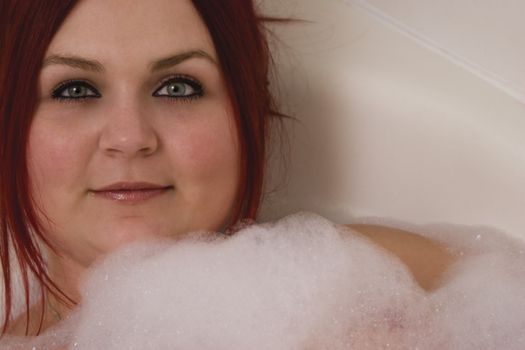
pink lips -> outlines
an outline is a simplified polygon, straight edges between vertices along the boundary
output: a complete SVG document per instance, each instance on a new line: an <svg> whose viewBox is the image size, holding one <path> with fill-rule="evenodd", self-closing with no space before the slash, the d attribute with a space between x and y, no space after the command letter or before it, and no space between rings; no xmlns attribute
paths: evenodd
<svg viewBox="0 0 525 350"><path fill-rule="evenodd" d="M172 186L165 186L144 182L119 182L99 189L90 191L95 196L115 201L117 202L130 204L139 203L163 194L173 188Z"/></svg>

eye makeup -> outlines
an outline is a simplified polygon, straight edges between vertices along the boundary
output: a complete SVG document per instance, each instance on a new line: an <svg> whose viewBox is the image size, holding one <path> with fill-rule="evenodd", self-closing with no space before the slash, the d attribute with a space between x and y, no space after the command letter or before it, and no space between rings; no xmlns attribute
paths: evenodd
<svg viewBox="0 0 525 350"><path fill-rule="evenodd" d="M168 77L162 80L151 96L158 97L176 102L185 102L200 98L204 96L205 90L202 83L190 76L181 74L177 74ZM83 102L90 99L101 98L102 94L88 81L80 79L71 79L60 83L52 91L51 98L59 102Z"/></svg>
<svg viewBox="0 0 525 350"><path fill-rule="evenodd" d="M51 96L54 99L61 102L76 102L92 98L100 98L101 96L97 89L93 87L90 83L84 80L68 80L61 83L55 88L53 90Z"/></svg>
<svg viewBox="0 0 525 350"><path fill-rule="evenodd" d="M187 75L175 75L167 78L162 81L159 88L156 89L152 96L185 101L196 99L204 96L205 92L202 84L197 80Z"/></svg>

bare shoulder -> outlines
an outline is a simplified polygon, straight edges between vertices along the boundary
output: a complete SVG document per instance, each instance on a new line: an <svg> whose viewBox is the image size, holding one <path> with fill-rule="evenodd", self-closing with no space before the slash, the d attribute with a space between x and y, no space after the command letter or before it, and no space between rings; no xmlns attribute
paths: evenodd
<svg viewBox="0 0 525 350"><path fill-rule="evenodd" d="M360 224L350 224L345 226L364 236L377 245L388 251L399 258L406 265L422 288L429 291L438 287L443 276L448 269L458 258L447 250L446 246L416 233L406 231L390 227L376 225Z"/></svg>

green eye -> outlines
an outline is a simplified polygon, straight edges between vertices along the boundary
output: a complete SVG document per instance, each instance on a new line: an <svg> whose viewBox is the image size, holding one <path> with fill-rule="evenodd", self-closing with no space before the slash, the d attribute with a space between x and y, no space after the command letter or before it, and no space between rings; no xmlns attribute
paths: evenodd
<svg viewBox="0 0 525 350"><path fill-rule="evenodd" d="M173 96L185 96L188 94L193 94L193 88L188 85L189 84L178 82L173 82L166 86L168 95Z"/></svg>
<svg viewBox="0 0 525 350"><path fill-rule="evenodd" d="M184 77L177 77L168 80L158 89L152 95L158 97L178 98L180 99L201 97L203 94L203 90L202 85L198 82L188 78Z"/></svg>
<svg viewBox="0 0 525 350"><path fill-rule="evenodd" d="M100 96L97 90L87 83L83 81L69 81L64 83L63 83L57 88L52 92L52 97L56 99L68 99L73 100L77 99L94 98L99 98Z"/></svg>
<svg viewBox="0 0 525 350"><path fill-rule="evenodd" d="M75 98L88 96L88 94L89 90L84 86L74 86L67 88L65 91L67 96Z"/></svg>

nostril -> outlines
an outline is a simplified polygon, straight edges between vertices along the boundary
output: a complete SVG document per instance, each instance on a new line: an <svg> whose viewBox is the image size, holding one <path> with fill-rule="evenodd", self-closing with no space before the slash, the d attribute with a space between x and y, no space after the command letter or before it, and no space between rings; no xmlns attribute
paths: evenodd
<svg viewBox="0 0 525 350"><path fill-rule="evenodd" d="M129 157L150 155L156 151L159 144L158 135L155 129L149 125L139 120L127 120L129 123L119 122L108 123L100 135L99 144L100 150L106 154L112 156L117 156L117 155Z"/></svg>

